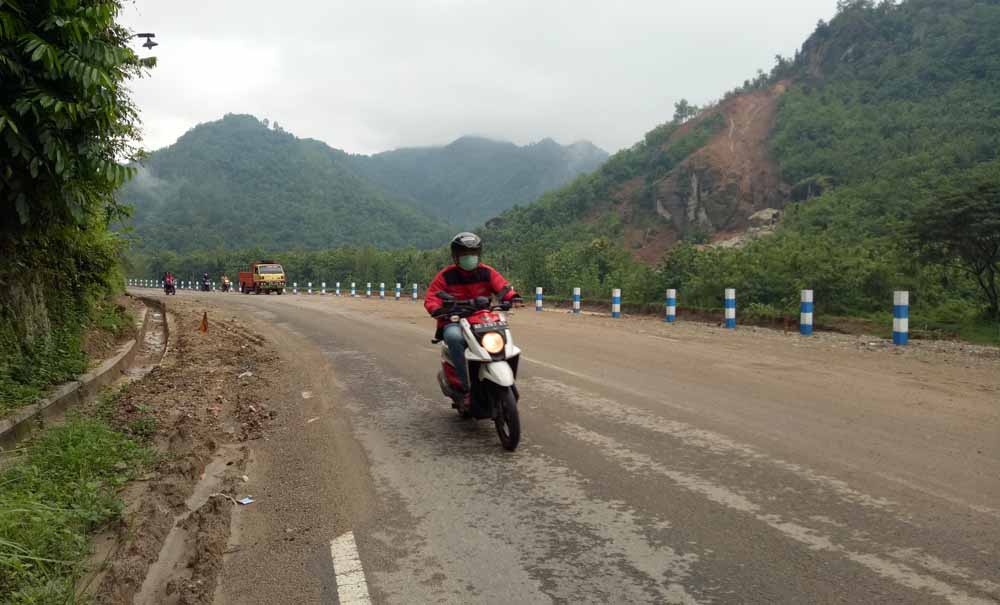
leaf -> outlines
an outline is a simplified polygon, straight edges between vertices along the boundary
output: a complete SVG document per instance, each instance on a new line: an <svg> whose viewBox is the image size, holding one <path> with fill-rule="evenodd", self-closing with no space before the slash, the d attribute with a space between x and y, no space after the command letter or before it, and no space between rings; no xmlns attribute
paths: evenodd
<svg viewBox="0 0 1000 605"><path fill-rule="evenodd" d="M29 211L26 197L22 192L17 196L15 204L18 215L22 225L27 224L29 220Z"/></svg>

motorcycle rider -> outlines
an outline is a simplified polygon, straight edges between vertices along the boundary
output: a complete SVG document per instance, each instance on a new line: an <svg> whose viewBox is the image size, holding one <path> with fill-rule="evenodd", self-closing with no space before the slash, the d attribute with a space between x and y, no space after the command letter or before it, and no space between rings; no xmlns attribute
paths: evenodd
<svg viewBox="0 0 1000 605"><path fill-rule="evenodd" d="M471 403L469 388L468 368L465 359L465 341L461 325L447 321L447 304L436 296L439 291L443 291L460 300L472 299L494 295L500 300L520 303L522 299L503 276L494 268L481 263L482 239L472 232L461 232L451 240L450 247L453 264L441 270L433 280L427 290L424 305L430 315L437 318L438 327L435 338L443 339L447 345L457 374L463 385L463 408L468 409Z"/></svg>

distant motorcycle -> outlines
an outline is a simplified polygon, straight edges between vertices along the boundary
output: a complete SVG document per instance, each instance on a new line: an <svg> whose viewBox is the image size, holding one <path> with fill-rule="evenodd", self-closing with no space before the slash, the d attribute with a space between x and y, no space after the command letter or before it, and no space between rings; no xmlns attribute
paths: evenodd
<svg viewBox="0 0 1000 605"><path fill-rule="evenodd" d="M460 381L455 371L447 345L440 339L434 339L431 343L442 342L441 356L442 368L438 374L438 382L443 394L453 400L453 405L463 417L493 420L502 446L509 451L516 449L520 438L520 425L517 404L519 396L515 382L521 350L514 346L504 311L511 309L510 301L491 306L490 298L484 297L460 301L443 291L436 295L447 304L436 315L450 317L450 321L461 326L466 342L466 357L472 402L468 412L460 407L462 397Z"/></svg>
<svg viewBox="0 0 1000 605"><path fill-rule="evenodd" d="M229 279L228 278L222 280L221 287L222 292L229 292L231 287L231 283Z"/></svg>
<svg viewBox="0 0 1000 605"><path fill-rule="evenodd" d="M201 282L200 286L200 290L204 292L210 292L211 290L211 284L210 280L204 278Z"/></svg>
<svg viewBox="0 0 1000 605"><path fill-rule="evenodd" d="M173 278L167 278L164 283L164 289L165 295L176 295L176 289L175 282Z"/></svg>

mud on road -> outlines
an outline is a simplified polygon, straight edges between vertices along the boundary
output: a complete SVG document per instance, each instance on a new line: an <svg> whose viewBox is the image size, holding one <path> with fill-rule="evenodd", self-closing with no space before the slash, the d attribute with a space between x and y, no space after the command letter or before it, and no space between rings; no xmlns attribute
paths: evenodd
<svg viewBox="0 0 1000 605"><path fill-rule="evenodd" d="M248 452L247 442L262 438L275 414L271 403L280 384L280 361L263 339L246 329L242 321L209 313L207 334L198 331L205 309L194 302L169 300L170 343L162 361L138 379L122 387L116 395L91 404L101 413L110 416L115 427L140 439L151 440L162 457L151 473L129 486L124 493L125 509L121 523L98 537L94 561L100 571L86 580L98 603L210 603L229 534L230 515L236 499L246 495L242 488Z"/></svg>

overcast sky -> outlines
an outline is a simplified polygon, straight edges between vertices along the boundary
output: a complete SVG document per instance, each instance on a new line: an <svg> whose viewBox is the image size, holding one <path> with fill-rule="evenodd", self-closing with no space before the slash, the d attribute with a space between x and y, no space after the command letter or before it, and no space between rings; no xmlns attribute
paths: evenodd
<svg viewBox="0 0 1000 605"><path fill-rule="evenodd" d="M684 97L697 104L717 98L762 68L770 70L775 54L791 55L820 20L832 17L837 0L621 0L617 1L475 0L356 0L349 2L325 0L133 0L121 18L133 30L156 32L158 66L148 78L132 84L142 114L147 149L163 148L197 123L218 119L226 113L248 113L277 122L297 136L316 138L349 152L369 153L406 146L444 144L464 134L476 134L526 144L549 136L564 144L585 138L612 152L632 144L652 127L671 118L675 101Z"/></svg>

